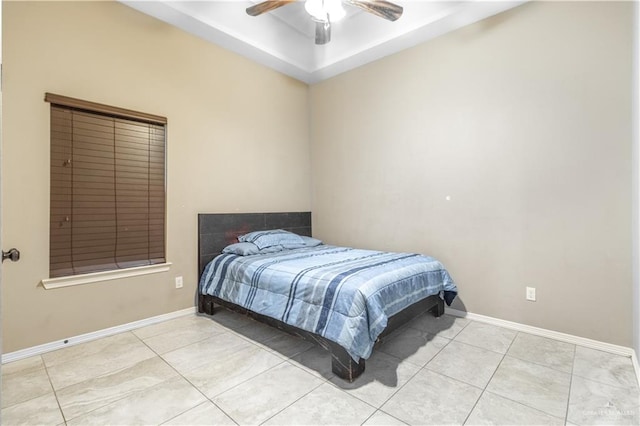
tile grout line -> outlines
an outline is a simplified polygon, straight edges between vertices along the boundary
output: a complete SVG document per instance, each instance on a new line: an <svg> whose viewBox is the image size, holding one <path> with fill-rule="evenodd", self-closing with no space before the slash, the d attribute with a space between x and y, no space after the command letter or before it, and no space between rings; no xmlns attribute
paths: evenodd
<svg viewBox="0 0 640 426"><path fill-rule="evenodd" d="M144 345L155 354L155 356L177 373L176 374L184 379L208 400L208 398L196 387L178 371L163 358L162 355L155 350L145 342L143 338L139 337L137 334L132 331L132 334ZM182 412L173 417L166 420L161 423L161 425L173 419L202 404L201 403ZM151 386L150 387L154 387L167 382L167 381L171 379L165 379L155 385ZM167 333L160 333L149 337L156 337ZM188 345L173 349L175 350L180 349L190 345ZM116 402L125 398L122 398L112 402ZM201 341L190 343L193 344L198 343ZM144 389L149 389L149 387Z"/></svg>
<svg viewBox="0 0 640 426"><path fill-rule="evenodd" d="M566 423L566 416L564 419L553 414L551 414L541 409L528 405L525 403L510 398L510 397L499 394L486 390L493 377L502 363L504 359L508 356L512 358L526 363L530 363L539 366L550 369L563 374L568 374L571 378L573 374L553 369L548 366L531 362L526 360L522 360L507 353L515 341L515 336L513 340L509 346L502 359L491 378L487 384L480 397L486 392L508 400L512 402L527 408L534 410L543 414L557 419L562 420ZM530 335L530 333L525 332L517 331L516 337L520 334Z"/></svg>
<svg viewBox="0 0 640 426"><path fill-rule="evenodd" d="M569 374L570 378L570 384L569 391L567 395L567 409L565 413L564 419L555 415L549 413L543 410L509 398L501 395L497 395L514 402L515 402L528 408L536 410L549 416L563 420L566 425L567 420L568 404L570 396L570 392L573 375L573 370L575 363L575 359L576 349L578 345L573 344L574 348L574 361L572 364L572 372L568 373L563 371L557 370L547 365L536 363L531 361L523 360L519 358L509 355L513 358L525 362L529 362L533 364L553 370L557 372L565 374ZM526 332L518 332L518 335L522 333L528 335L533 335ZM543 336L539 336L539 337L547 338ZM505 358L507 355L505 352ZM562 341L556 340L560 342Z"/></svg>
<svg viewBox="0 0 640 426"><path fill-rule="evenodd" d="M22 404L47 395L50 392L47 392L40 395L33 396L23 401L16 402L10 405L4 407L0 407L0 410L4 410L13 407L17 405ZM16 372L7 374L2 374L2 379L3 383L6 380L7 376L15 375L30 374L19 371ZM43 369L47 375L48 380L51 385L52 392L55 394L55 390L52 383L45 366L43 361ZM33 355L36 356L41 357L41 355ZM32 373L36 371L32 371ZM39 370L41 369L36 369Z"/></svg>
<svg viewBox="0 0 640 426"><path fill-rule="evenodd" d="M150 346L140 337L134 333L133 334L140 342L152 351L156 356L158 358L170 368L175 371L178 376L181 377L203 396L204 396L205 400L209 400L206 395L185 377L172 365L157 352ZM200 403L168 419L159 424L163 424L176 418L177 417L182 415L188 411L195 408L202 403ZM171 379L166 379L155 385L150 387L153 387L166 382ZM156 335L158 336L167 333L161 333ZM186 345L181 347L182 348L190 345ZM197 341L192 344L198 343Z"/></svg>
<svg viewBox="0 0 640 426"><path fill-rule="evenodd" d="M425 366L418 367L415 373L408 378L404 384L400 386L381 403L378 409L380 409L391 399L414 378L425 368L426 364L425 362ZM451 339L448 343L441 348L436 353L431 359L441 352L444 348L448 346L451 341ZM386 354L402 361L403 360L390 354ZM409 363L412 365L416 365Z"/></svg>
<svg viewBox="0 0 640 426"><path fill-rule="evenodd" d="M363 425L377 413L380 412L406 425L408 425L409 424L400 419L388 413L380 408L378 408L360 425Z"/></svg>
<svg viewBox="0 0 640 426"><path fill-rule="evenodd" d="M209 402L211 402L217 408L222 412L232 421L238 426L240 426L238 422L237 422L223 410L210 400L207 397L206 401L204 401L200 403L195 406L188 409L174 416L169 419L166 420L159 424L160 426L166 424L171 421L188 412L200 406Z"/></svg>
<svg viewBox="0 0 640 426"><path fill-rule="evenodd" d="M402 386L401 386L386 399L384 400L376 410L369 418L373 416L376 412L380 411L403 423L408 424L400 419L388 413L381 408L407 385L414 378L418 375L421 371L426 370L434 373L443 375L443 376L467 385L474 386L464 382L450 377L440 373L435 372L427 368L428 363L432 360L454 340L473 320L468 320L467 324L466 324L450 339L442 336L438 336L442 338L447 340L447 343L442 347L421 367L406 361L419 368ZM413 328L419 331L425 331L428 335L437 336L437 334L438 333L431 333L422 329L418 328ZM382 351L383 353L394 358L403 360L395 356ZM434 317L437 319L440 317Z"/></svg>
<svg viewBox="0 0 640 426"><path fill-rule="evenodd" d="M263 421L261 425L267 422L271 419L276 416L302 399L320 387L325 384L331 385L330 382L332 378L337 377L335 375L329 378L325 378L324 376L321 378L308 372L308 371L298 365L291 362L293 357L308 351L315 347L322 347L314 344L314 345L306 350L293 355L282 361L294 367L299 369L312 376L321 380L321 383L279 411ZM352 395L350 395L340 389L336 389L352 397L355 397ZM366 403L375 409L377 408L371 405L372 404ZM325 351L329 353L326 349Z"/></svg>
<svg viewBox="0 0 640 426"><path fill-rule="evenodd" d="M601 385L607 386L619 389L628 390L640 390L640 386L635 386L635 370L634 373L634 381L633 385L625 385L619 382L615 384L601 380L581 374L577 374L573 371L576 363L575 360L577 357L577 351L578 347L589 350L598 351L606 354L610 354L606 352L596 349L591 348L580 345L575 345L574 359L574 363L572 367L572 371L571 375L582 379L583 380ZM614 354L609 355L621 357L628 358L627 356ZM631 369L634 369L633 365L631 365ZM590 363L592 361L587 361Z"/></svg>
<svg viewBox="0 0 640 426"><path fill-rule="evenodd" d="M286 407L285 407L277 413L267 419L261 424L265 423L283 411L296 403L323 385L327 384L331 386L338 391L348 396L358 400L374 409L373 413L364 420L363 424L377 412L382 410L379 408L368 402L363 400L355 395L351 395L343 389L340 388L330 381L334 378L340 378L334 375L333 377L329 378L323 378L323 382L316 387L299 398ZM304 368L297 366L299 365L291 364L295 367L299 368L304 371L308 373ZM383 411L386 414L401 422L406 424L406 423ZM379 405L382 406L386 401ZM390 356L392 355L386 354Z"/></svg>
<svg viewBox="0 0 640 426"><path fill-rule="evenodd" d="M147 347L157 355L160 356L176 350L182 349L194 344L203 342L206 340L217 337L227 332L223 331L203 338L201 340L197 340L171 349L161 353L155 350L150 346L143 341L146 339L139 338ZM163 334L169 334L167 333L163 333L152 337L157 337Z"/></svg>
<svg viewBox="0 0 640 426"><path fill-rule="evenodd" d="M46 373L57 404L64 423L66 426L67 422L67 419L61 406L56 388L54 386L46 364L42 355L38 355L41 359L45 372Z"/></svg>
<svg viewBox="0 0 640 426"><path fill-rule="evenodd" d="M338 376L334 375L329 378L323 378L323 382L319 385L298 399L269 418L265 420L262 424L266 423L268 421L272 418L314 391L323 385L327 384L331 386L335 389L347 395L360 401L374 409L374 411L363 423L376 413L381 408L375 406L368 402L362 399L355 395L351 395L343 389L332 383L331 381L334 377L340 379ZM290 362L293 357L289 357L286 361L290 364L308 373L305 369L297 365ZM311 350L314 346L324 349L320 346L313 344L315 345L310 348L306 351ZM385 354L394 358L398 358L386 353ZM326 350L325 351L330 355L330 351ZM379 406L381 407L386 401L386 400ZM299 354L293 355L295 356Z"/></svg>
<svg viewBox="0 0 640 426"><path fill-rule="evenodd" d="M434 358L445 348L452 342L454 338L460 334L471 322L470 319L467 324L466 324L450 339L444 338L448 340L446 344L435 353L423 366L418 368L416 372L401 386L397 389L386 399L380 404L379 410L391 399L414 378L422 371L426 368L426 365ZM428 334L435 336L437 336L437 332L436 334L431 333L428 331L415 328L419 331L424 331ZM386 354L393 357L402 361L401 359L390 354ZM437 321L440 317L434 317ZM427 313L422 314L427 316ZM404 424L405 422L401 420ZM396 417L392 416L393 417L397 419ZM443 316L447 314L443 314Z"/></svg>
<svg viewBox="0 0 640 426"><path fill-rule="evenodd" d="M205 396L209 401L217 407L235 423L239 425L241 424L212 400L216 397L236 388L241 385L267 372L272 370L286 362L283 358L282 362L281 362L241 382L236 384L233 386L217 394L213 398L209 398ZM194 385L189 381L190 384ZM189 380L185 378L185 380Z"/></svg>
<svg viewBox="0 0 640 426"><path fill-rule="evenodd" d="M65 424L72 420L76 419L103 408L120 401L125 399L129 396L136 393L143 391L143 390L139 390L130 394L126 394L107 403L98 407L92 409L67 420L63 415L63 417L65 420ZM131 367L141 362L147 361L157 357L163 360L161 356L157 355L153 349L149 348L140 338L133 333L131 333L155 354L155 356L151 358L148 358L132 365ZM102 374L104 375L97 376L92 379L87 380L92 380L98 378L120 371L130 367L123 367L123 368L109 372ZM168 380L162 380L162 381L154 385L148 387L144 389L145 390L152 388L164 383ZM60 389L61 390L68 388L66 387L74 386L84 382L79 382L74 384L66 386ZM116 336L121 334L130 333L130 329L129 331L125 331L112 335ZM57 399L57 391L53 390L56 394ZM111 337L112 336L107 336L104 338Z"/></svg>
<svg viewBox="0 0 640 426"><path fill-rule="evenodd" d="M321 381L321 383L307 392L291 403L260 423L260 425L262 425L269 421L271 419L279 414L299 401L323 385L327 383L328 379L324 379L326 380ZM299 367L290 363L289 364L297 368L299 368L306 373L311 374ZM287 362L287 360L284 361Z"/></svg>
<svg viewBox="0 0 640 426"><path fill-rule="evenodd" d="M352 395L330 381L334 378L340 378L334 375L333 377L329 378L323 378L323 382L293 402L264 421L262 424L266 423L266 422L294 404L320 387L324 384L327 384L331 386L335 389L339 391L364 403L374 409L373 413L366 419L363 423L376 413L376 412L381 410L379 409L405 385L402 386L391 395L385 401L380 404L380 407L375 406L367 401L364 400L355 395ZM291 356L284 361L308 373L305 369L291 362L292 358ZM410 377L407 381L407 383L420 371L419 367L415 374ZM399 359L399 358L385 352L380 351L393 358ZM313 349L313 345L311 348L307 349L307 351ZM295 356L306 351L303 351L293 356Z"/></svg>
<svg viewBox="0 0 640 426"><path fill-rule="evenodd" d="M493 379L496 373L500 367L510 349L518 336L521 332L516 332L516 334L510 343L509 346L504 353L500 361L497 365L491 376L485 385L482 389L481 393L471 409L465 418L462 424L465 425L471 415L475 409L478 403L483 396L487 390L487 388Z"/></svg>
<svg viewBox="0 0 640 426"><path fill-rule="evenodd" d="M588 382L594 383L599 385L606 386L617 389L629 391L634 390L640 390L640 388L632 386L627 386L619 384L611 384L613 383L592 379L594 378L584 377L583 375L568 373L564 374L569 374L573 377L574 376Z"/></svg>
<svg viewBox="0 0 640 426"><path fill-rule="evenodd" d="M243 335L239 332L225 325L217 323L220 326L226 329L224 332L228 332L238 337L251 344L259 349L277 356L274 350L269 350L264 347L264 343L258 342ZM285 358L279 357L282 361L277 364L219 393L218 395L229 391L281 365L285 362L292 366L300 369L306 373L311 374L302 368L289 362L292 357L290 356ZM161 359L174 370L177 374L183 378L209 401L220 410L235 423L240 424L230 414L225 411L213 401L213 398L208 398L202 391L170 364L159 354L158 355ZM316 389L329 380L322 377L322 381L319 385L303 395L291 404L274 414L274 417L276 415ZM301 351L292 356L296 356L307 351ZM279 336L275 336L267 340L268 341ZM192 407L186 412L196 407ZM313 347L311 347L306 350L310 350ZM270 418L265 420L265 422L269 420L272 416ZM183 347L189 346L188 344ZM178 415L184 414L184 412Z"/></svg>
<svg viewBox="0 0 640 426"><path fill-rule="evenodd" d="M539 362L534 361L516 356L512 354L508 355L512 358L525 362L533 364L537 366L544 367L555 371L559 373L569 374L572 375L573 373L565 371L562 370L553 366Z"/></svg>
<svg viewBox="0 0 640 426"><path fill-rule="evenodd" d="M466 346L469 348L477 349L488 352L498 355L505 355L505 353L479 346L464 342L451 339L450 342L455 342L455 344L460 345Z"/></svg>
<svg viewBox="0 0 640 426"><path fill-rule="evenodd" d="M565 419L564 417L565 426L568 421L569 409L571 397L571 393L573 385L574 376L575 364L577 352L577 345L574 345L573 358L572 367L570 376L569 387L569 391L567 397L567 406L565 412Z"/></svg>
<svg viewBox="0 0 640 426"><path fill-rule="evenodd" d="M446 344L435 353L434 356L421 367L418 366L409 362L412 365L418 367L415 373L408 378L406 382L397 389L387 398L381 403L379 407L375 407L376 411L381 410L383 406L399 392L403 388L418 374L425 369L426 365L434 358L445 348L449 345L458 334L471 323L471 319L470 321L459 330L451 339L443 338L448 340ZM397 359L403 361L402 359L395 356L382 351L384 353L389 356ZM428 334L433 336L437 336L437 335L424 330L419 329L415 329L419 331L424 331ZM405 423L405 422L383 411L384 413ZM353 396L362 401L368 403L354 395ZM437 319L440 317L433 317ZM426 313L422 315L428 315Z"/></svg>
<svg viewBox="0 0 640 426"><path fill-rule="evenodd" d="M265 370L262 371L251 377L246 379L219 393L214 396L216 396L220 395L229 391L245 383L250 380L271 370L279 366L285 362L287 362L287 360L281 358L281 362L270 367ZM187 380L189 379L184 378ZM211 401L211 398L207 398L210 399Z"/></svg>
<svg viewBox="0 0 640 426"><path fill-rule="evenodd" d="M172 365L167 361L159 354L154 351L151 347L144 342L140 337L136 336L142 343L155 353L158 358L170 368L177 373L177 375L183 379L188 383L204 397L205 401L209 401L235 423L238 425L240 424L214 402L210 399L196 386L188 379L183 375ZM160 424L163 424L197 407L203 403L203 402L191 407L171 418L165 420ZM163 381L154 386L167 382L169 380L163 380ZM197 341L192 344L198 343ZM190 345L186 345L185 347Z"/></svg>
<svg viewBox="0 0 640 426"><path fill-rule="evenodd" d="M328 384L347 395L355 398L373 408L374 408L374 413L379 409L368 402L361 399L354 395L351 395L343 390L338 388L330 382L335 377L335 375L329 378L319 377L309 372L303 368L292 362L294 357L317 347L322 348L329 356L331 352L314 343L309 342L313 344L308 349L282 359L282 362L238 384L220 393L224 393L250 380L275 368L285 362L294 367L298 368L306 373L311 374L316 378L323 380L320 384L271 416L263 421L261 424L265 423L302 399L320 387L324 384ZM271 353L277 352L274 350L269 350L264 347L267 342L278 337L277 335L263 342L258 342L232 329L232 333L261 349ZM306 342L305 338L301 340Z"/></svg>
<svg viewBox="0 0 640 426"><path fill-rule="evenodd" d="M309 392L299 398L291 404L281 410L280 411L264 421L263 423L266 422L298 401L322 385L322 384L327 383L348 395L353 397L366 404L374 408L375 409L374 414L377 411L394 396L421 371L424 367L418 367L418 370L401 386L395 391L386 399L380 404L380 407L377 407L355 395L352 395L330 382L332 378L328 379L322 378L325 380L319 386L313 389ZM264 343L255 342L255 341L232 330L232 333L236 334L240 337L266 351L266 349L259 345L264 345ZM447 344L438 350L434 357L445 347L463 330L473 321L469 320L467 324L466 324L454 335L452 339L446 339L448 340ZM283 360L283 362L287 362L291 365L293 365L298 368L300 368L304 371L307 372L307 371L290 362L291 357L287 357L289 358ZM401 359L397 357L382 351L385 354L394 358L401 360ZM274 366L265 371L258 374L259 376L277 366ZM240 385L240 383L227 390L221 393L226 392ZM410 324L407 324L406 327L400 327L403 328L410 328ZM248 379L241 383L243 383L252 379ZM427 316L427 313L422 314ZM434 317L437 319L440 317ZM389 414L386 411L385 414ZM419 329L417 330L424 331ZM447 314L443 314L443 316ZM432 333L426 332L430 334ZM435 334L431 334L433 335L435 336ZM311 348L307 349L310 350ZM302 351L305 352L307 351ZM416 364L411 364L414 365ZM254 376L255 377L258 375ZM336 377L338 376L333 376Z"/></svg>

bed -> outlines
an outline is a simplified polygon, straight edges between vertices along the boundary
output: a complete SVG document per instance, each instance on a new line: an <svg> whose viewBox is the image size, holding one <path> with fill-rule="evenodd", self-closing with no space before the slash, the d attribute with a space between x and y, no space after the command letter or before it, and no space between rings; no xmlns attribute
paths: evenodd
<svg viewBox="0 0 640 426"><path fill-rule="evenodd" d="M418 315L428 310L438 317L444 313L444 302L451 303L457 290L448 273L436 259L413 253L392 253L320 244L311 237L311 212L293 213L219 214L199 214L199 276L198 309L200 313L214 315L214 304L251 316L255 319L317 343L331 352L332 372L343 379L353 381L364 371L365 363L377 341ZM237 242L239 235L249 240L223 250L228 245ZM248 245L256 249L257 244L261 251L244 251Z"/></svg>

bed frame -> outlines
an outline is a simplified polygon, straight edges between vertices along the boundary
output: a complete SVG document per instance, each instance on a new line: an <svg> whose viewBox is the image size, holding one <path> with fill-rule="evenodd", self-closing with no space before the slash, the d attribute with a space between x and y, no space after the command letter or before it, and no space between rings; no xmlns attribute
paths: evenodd
<svg viewBox="0 0 640 426"><path fill-rule="evenodd" d="M282 229L302 235L311 236L311 212L292 212L290 213L258 213L198 214L198 257L198 276L201 276L206 264L219 254L226 245L237 242L237 236L253 231L273 229ZM218 305L251 317L256 320L318 344L331 353L332 371L339 377L351 382L365 371L365 362L363 358L358 362L352 359L341 346L314 333L303 330L280 321L254 312L216 297L198 293L198 313L214 315L214 305ZM424 312L428 311L438 317L444 314L444 302L437 294L416 303L389 318L387 326L378 339L379 340Z"/></svg>

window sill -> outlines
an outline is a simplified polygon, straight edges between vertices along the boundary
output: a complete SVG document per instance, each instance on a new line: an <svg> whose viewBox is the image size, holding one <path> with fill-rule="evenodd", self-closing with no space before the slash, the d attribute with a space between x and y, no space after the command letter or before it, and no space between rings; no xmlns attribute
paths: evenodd
<svg viewBox="0 0 640 426"><path fill-rule="evenodd" d="M45 279L41 281L42 286L47 290L58 288L67 287L124 278L170 271L171 262L161 264L137 267L116 270L84 274L64 277Z"/></svg>

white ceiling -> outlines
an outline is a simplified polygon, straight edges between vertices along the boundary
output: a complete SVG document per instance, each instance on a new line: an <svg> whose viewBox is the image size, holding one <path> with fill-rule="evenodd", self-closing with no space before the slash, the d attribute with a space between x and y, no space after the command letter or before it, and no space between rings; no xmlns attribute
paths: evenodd
<svg viewBox="0 0 640 426"><path fill-rule="evenodd" d="M154 1L120 0L124 4L202 38L304 82L312 84L415 45L522 4L528 0L502 1L460 1L402 0L393 2L404 7L404 14L397 21L391 22L346 4L347 17L332 25L331 43L319 46L314 44L315 28L301 0L256 17L248 16L244 9L260 1L241 1L237 0L217 1L194 1L158 0Z"/></svg>

